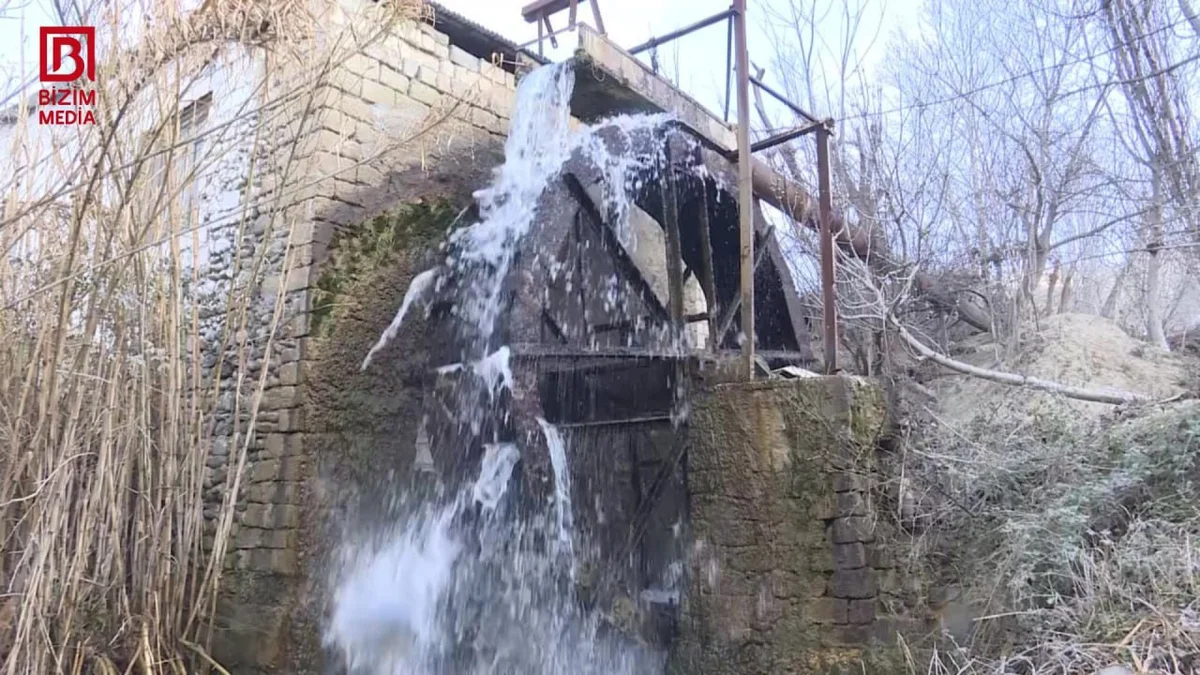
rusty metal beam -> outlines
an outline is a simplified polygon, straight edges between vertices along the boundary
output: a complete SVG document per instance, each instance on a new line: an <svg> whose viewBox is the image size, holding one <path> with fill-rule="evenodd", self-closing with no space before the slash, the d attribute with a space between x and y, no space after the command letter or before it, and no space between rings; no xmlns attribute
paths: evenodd
<svg viewBox="0 0 1200 675"><path fill-rule="evenodd" d="M827 374L833 374L839 371L837 360L837 323L833 229L832 201L830 177L829 137L831 132L828 126L823 126L816 133L817 151L819 206L822 297L824 313L824 346L825 368Z"/></svg>
<svg viewBox="0 0 1200 675"><path fill-rule="evenodd" d="M543 47L542 42L549 38L552 42L552 46L557 46L555 37L575 30L572 26L567 26L554 30L549 33L545 33L545 24L539 21L538 25L539 33L539 37L516 46L516 50L525 50L536 44L538 47L538 56L544 58Z"/></svg>
<svg viewBox="0 0 1200 675"><path fill-rule="evenodd" d="M734 26L732 17L727 23L726 75L725 84L725 92L723 114L723 121L728 124L730 103L732 98L731 93L733 62L733 44Z"/></svg>
<svg viewBox="0 0 1200 675"><path fill-rule="evenodd" d="M756 142L751 147L751 152L756 153L790 141L813 132L824 126L824 122L816 122L800 127L792 129Z"/></svg>
<svg viewBox="0 0 1200 675"><path fill-rule="evenodd" d="M671 32L661 37L653 37L643 43L629 49L629 53L635 55L647 50L660 46L712 25L731 18L734 14L734 9L729 9L706 18L684 27Z"/></svg>
<svg viewBox="0 0 1200 675"><path fill-rule="evenodd" d="M757 78L751 76L749 81L753 84L801 117L812 123L816 123L821 122L815 116L801 108L781 94L773 89Z"/></svg>
<svg viewBox="0 0 1200 675"><path fill-rule="evenodd" d="M606 31L599 6L599 0L591 0L590 4L592 7L593 17L596 24L596 29L602 34L606 34Z"/></svg>
<svg viewBox="0 0 1200 675"><path fill-rule="evenodd" d="M739 151L738 170L739 195L738 200L740 239L741 303L745 310L741 312L742 320L744 366L746 379L753 379L754 373L755 326L754 305L754 265L753 198L750 131L749 88L749 61L746 20L746 0L735 0L734 7L736 14L733 19L736 46L738 115L737 136L737 146Z"/></svg>
<svg viewBox="0 0 1200 675"><path fill-rule="evenodd" d="M779 145L814 132L828 124L827 122L816 122L792 129L756 142L751 145L751 152L756 153ZM761 171L760 165L756 161L751 163L756 182ZM730 161L737 161L738 157L737 149L727 154Z"/></svg>

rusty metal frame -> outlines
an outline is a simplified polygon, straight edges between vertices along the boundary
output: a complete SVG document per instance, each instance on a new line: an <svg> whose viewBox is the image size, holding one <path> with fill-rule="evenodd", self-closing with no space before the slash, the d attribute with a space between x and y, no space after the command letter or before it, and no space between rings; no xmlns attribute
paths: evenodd
<svg viewBox="0 0 1200 675"><path fill-rule="evenodd" d="M517 50L525 50L532 46L537 45L538 49L537 52L538 56L544 58L543 40L550 39L552 42L551 47L557 47L556 36L569 32L575 29L569 26L553 31L548 35L543 32L544 28L544 23L540 20L538 22L538 37L516 47Z"/></svg>
<svg viewBox="0 0 1200 675"><path fill-rule="evenodd" d="M816 137L817 148L820 236L820 254L823 308L824 312L823 321L824 334L823 341L826 374L833 374L839 371L837 350L838 344L835 274L835 263L832 227L832 200L830 176L829 138L831 134L831 124L826 124L817 130Z"/></svg>
<svg viewBox="0 0 1200 675"><path fill-rule="evenodd" d="M658 37L654 37L628 50L629 55L636 55L724 21L728 24L725 115L728 120L732 76L736 74L738 110L736 151L721 153L738 164L738 190L740 257L740 292L736 300L717 317L713 296L709 296L710 349L718 351L732 320L735 307L744 306L750 309L742 312L742 329L745 339L742 349L746 377L753 379L755 359L754 274L761 257L755 249L759 242L754 229L752 155L811 134L815 135L817 148L820 251L823 308L825 369L830 373L838 372L837 347L838 333L833 242L829 139L833 131L833 120L819 119L750 73L746 21L746 0L734 0L730 8ZM752 143L750 137L749 86L755 86L805 120L805 124ZM675 295L683 295L678 266L671 263L670 249L679 247L677 189L669 175L664 210L668 249L668 265L672 267L670 308L655 302L651 312L663 314L677 330L683 319ZM555 35L576 29L578 0L570 0L567 7L570 12L567 27L554 32L549 22L550 12L544 12L533 18L523 13L527 21L538 23L538 38L518 49L537 43L539 56L543 54L543 41L549 38L556 47ZM603 232L608 229L599 213L572 175L566 182L583 208L584 217ZM601 35L605 34L597 0L584 0L591 2L597 30ZM711 257L711 242L704 241L701 249ZM706 221L701 225L705 241L710 238ZM704 269L704 273L711 278L712 269ZM705 267L711 267L711 260L704 260Z"/></svg>
<svg viewBox="0 0 1200 675"><path fill-rule="evenodd" d="M756 153L788 142L817 131L826 126L826 122L815 122L786 131L756 142L751 145L751 152Z"/></svg>
<svg viewBox="0 0 1200 675"><path fill-rule="evenodd" d="M629 49L629 54L636 55L642 52L668 43L702 29L733 18L736 10L732 8L713 15L689 25L666 34L660 37L652 37L647 41Z"/></svg>
<svg viewBox="0 0 1200 675"><path fill-rule="evenodd" d="M750 76L749 80L755 86L790 109L795 113L806 120L811 123L818 123L822 121L802 108L754 76Z"/></svg>
<svg viewBox="0 0 1200 675"><path fill-rule="evenodd" d="M737 131L738 161L738 205L740 238L741 316L742 320L744 371L746 379L753 379L755 371L755 336L754 271L755 254L753 220L752 156L750 151L749 68L746 17L746 0L735 0L733 21L736 46L738 117Z"/></svg>
<svg viewBox="0 0 1200 675"><path fill-rule="evenodd" d="M838 320L836 302L835 256L833 247L831 170L829 152L829 139L833 131L833 120L820 120L767 85L757 78L750 76L748 81L787 107L809 123L804 125L762 140L750 146L750 154L768 149L814 132L817 149L819 246L822 292L823 318L823 344L825 369L828 374L834 374L840 370L837 351L838 341ZM739 161L741 153L737 152ZM739 150L743 147L739 142Z"/></svg>
<svg viewBox="0 0 1200 675"><path fill-rule="evenodd" d="M567 8L569 13L567 26L561 29L555 30L551 23L551 17L555 12L542 9L536 14L529 14L528 5L522 9L522 15L527 23L536 23L538 28L538 37L516 48L525 49L536 44L539 57L544 57L544 41L548 39L553 49L558 47L557 36L563 33L575 31L578 25L578 7L580 0L569 0ZM602 35L606 34L604 24L599 5L599 0L582 0L590 3L596 30Z"/></svg>
<svg viewBox="0 0 1200 675"><path fill-rule="evenodd" d="M734 24L732 16L728 22L727 37L726 62L726 73L724 98L723 121L728 123L729 119L729 111L731 99L731 93L733 66L733 50Z"/></svg>

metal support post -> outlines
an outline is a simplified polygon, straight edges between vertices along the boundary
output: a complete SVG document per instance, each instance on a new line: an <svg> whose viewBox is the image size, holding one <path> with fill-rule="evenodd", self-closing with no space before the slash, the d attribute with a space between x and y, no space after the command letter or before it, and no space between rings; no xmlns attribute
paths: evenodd
<svg viewBox="0 0 1200 675"><path fill-rule="evenodd" d="M750 130L749 87L749 61L746 22L746 0L735 0L734 30L736 43L738 116L737 132L738 160L740 251L741 316L742 320L744 371L747 379L752 379L755 371L754 357L755 339L753 199Z"/></svg>
<svg viewBox="0 0 1200 675"><path fill-rule="evenodd" d="M838 338L836 305L835 266L832 226L832 203L830 175L829 138L831 131L828 124L816 130L819 201L820 251L824 333L824 352L825 370L827 374L834 374L839 370L837 359Z"/></svg>

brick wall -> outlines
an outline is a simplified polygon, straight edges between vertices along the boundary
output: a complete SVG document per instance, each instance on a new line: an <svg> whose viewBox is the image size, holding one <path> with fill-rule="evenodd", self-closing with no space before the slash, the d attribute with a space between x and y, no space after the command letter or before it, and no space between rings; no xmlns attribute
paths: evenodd
<svg viewBox="0 0 1200 675"><path fill-rule="evenodd" d="M252 300L239 308L213 302L207 311L210 338L201 346L205 377L220 380L221 393L213 417L214 443L208 462L206 541L210 547L221 524L218 505L236 489L237 514L232 523L217 619L216 656L237 672L274 671L296 658L287 652L289 634L317 631L314 620L296 626L294 607L322 589L308 549L328 544L313 541L311 505L320 501L313 448L324 429L315 428L307 401L311 374L320 350L312 319L315 286L336 239L396 203L421 198L467 175L476 177L500 161L498 151L514 101L515 76L467 53L425 23L407 22L376 35L380 9L376 3L346 1L330 15L328 33L344 39L321 56L254 56L223 76L252 80L267 71L269 87L258 95L257 130L246 132L240 152L258 165L251 181L238 189L247 217L229 235L228 253L211 271L220 287L253 285ZM260 380L267 385L260 400L253 395Z"/></svg>
<svg viewBox="0 0 1200 675"><path fill-rule="evenodd" d="M672 657L673 672L762 673L860 672L864 662L869 673L897 656L887 648L898 628L911 638L920 630L890 598L895 579L890 547L879 540L879 512L872 504L871 458L884 418L883 397L873 385L852 378L828 377L717 386L699 396L690 423L688 482L695 547L690 562L688 591L682 607L682 633Z"/></svg>

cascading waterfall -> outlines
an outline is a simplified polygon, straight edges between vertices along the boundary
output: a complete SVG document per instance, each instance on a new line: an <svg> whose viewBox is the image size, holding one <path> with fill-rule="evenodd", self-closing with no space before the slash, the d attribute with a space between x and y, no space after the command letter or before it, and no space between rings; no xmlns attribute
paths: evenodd
<svg viewBox="0 0 1200 675"><path fill-rule="evenodd" d="M332 611L325 632L326 645L339 654L349 672L374 675L444 673L554 675L661 673L663 656L603 628L600 618L580 608L575 600L568 443L553 424L539 419L550 453L555 483L554 504L521 509L508 484L522 453L516 445L481 436L499 426L495 402L511 382L508 346L494 344L504 282L512 268L518 244L534 222L539 197L573 154L581 153L602 170L605 207L617 216L618 236L637 177L655 169L660 158L611 152L592 126L572 132L567 124L574 76L569 63L541 67L521 79L503 163L489 187L476 193L482 219L450 235L444 264L415 278L396 317L363 363L364 369L394 335L414 304L445 288L454 292L453 317L462 330L463 363L443 367L440 372L459 376L462 390L452 417L485 449L474 479L374 530L374 535L347 537L333 576ZM629 135L661 133L666 116L618 117L604 124ZM434 455L460 457L459 448L435 448Z"/></svg>
<svg viewBox="0 0 1200 675"><path fill-rule="evenodd" d="M557 520L558 540L567 549L566 553L573 558L572 541L573 517L571 511L571 503L569 471L566 454L566 444L559 429L542 418L537 418L546 440L555 481L555 504ZM572 565L572 578L575 570Z"/></svg>

